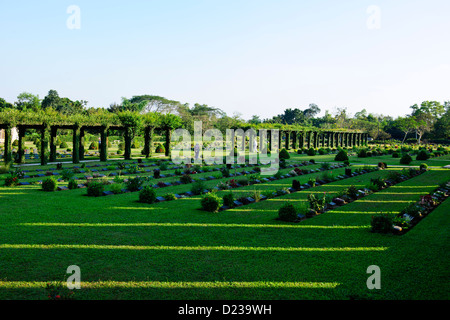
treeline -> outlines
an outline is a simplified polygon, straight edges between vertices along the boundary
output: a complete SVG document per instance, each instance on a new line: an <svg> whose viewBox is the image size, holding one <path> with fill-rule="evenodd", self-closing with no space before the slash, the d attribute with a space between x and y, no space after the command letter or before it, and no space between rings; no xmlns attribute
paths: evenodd
<svg viewBox="0 0 450 320"><path fill-rule="evenodd" d="M262 119L257 115L253 115L251 119L245 120L238 114L230 116L218 108L196 103L193 107L188 104L154 95L141 95L122 99L121 103L113 103L106 109L109 113L116 114L126 111L142 114L172 114L178 116L180 122L180 126L193 132L194 121L203 121L203 130L216 128L223 132L229 128L247 128L251 126L268 124L268 125L312 127L326 129L338 129L361 130L368 132L371 138L375 140L388 140L393 139L405 142L439 141L450 144L450 100L442 103L435 101L425 101L420 104L411 106L411 113L403 117L399 117L395 119L390 116L369 113L364 109L351 116L345 108L338 108L332 115L327 109L324 115L319 117L321 110L316 104L311 104L305 108L288 108L281 114L277 115L270 119ZM50 90L42 100L36 95L25 92L20 94L14 103L7 102L0 97L0 111L6 108L27 111L35 111L51 109L65 115L73 115L80 114L89 116L98 112L97 108L87 108L87 100L73 101L68 98L59 96L56 90Z"/></svg>
<svg viewBox="0 0 450 320"><path fill-rule="evenodd" d="M394 139L403 142L414 142L421 143L424 139L430 141L439 141L445 143L450 143L450 100L443 103L435 101L425 101L418 105L416 104L410 107L411 113L403 117L394 118L387 116L369 113L364 109L356 113L352 116L349 115L346 108L338 108L336 112L332 115L326 110L324 117L315 117L321 110L317 105L311 104L305 110L297 109L286 109L282 114L275 116L271 119L260 120L258 116L253 116L250 122L255 123L277 123L289 125L293 125L312 126L325 129L342 128L354 130L361 130L369 133L370 137L376 140L387 140Z"/></svg>

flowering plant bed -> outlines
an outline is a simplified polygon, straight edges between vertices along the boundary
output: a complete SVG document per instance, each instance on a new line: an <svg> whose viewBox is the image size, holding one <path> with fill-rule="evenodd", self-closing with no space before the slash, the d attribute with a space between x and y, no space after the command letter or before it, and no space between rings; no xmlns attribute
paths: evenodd
<svg viewBox="0 0 450 320"><path fill-rule="evenodd" d="M450 193L450 182L449 182L442 186L441 186L429 194L421 197L421 198L418 202L411 204L400 213L393 219L392 233L399 235L403 235L409 231L433 211L449 197Z"/></svg>

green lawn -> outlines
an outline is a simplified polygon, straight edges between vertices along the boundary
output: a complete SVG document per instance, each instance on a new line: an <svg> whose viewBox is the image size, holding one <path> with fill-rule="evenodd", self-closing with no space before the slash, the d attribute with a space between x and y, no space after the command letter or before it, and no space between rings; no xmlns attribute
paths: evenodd
<svg viewBox="0 0 450 320"><path fill-rule="evenodd" d="M136 202L138 195L134 193L95 198L85 196L86 190L79 190L45 193L36 186L0 188L0 299L47 299L44 288L46 281L63 281L67 276L65 272L69 265L78 265L81 269L82 289L76 291L76 299L341 299L360 298L383 299L448 299L449 259L449 224L446 215L450 207L449 199L405 236L373 234L369 232L371 215L384 211L398 212L405 206L436 188L439 183L450 180L450 170L436 169L414 178L334 210L296 224L276 220L278 208L287 201L297 202L305 201L309 192L331 193L350 185L365 186L374 176L387 175L387 171L378 171L219 213L213 214L199 210L201 197L195 197L149 205ZM366 288L367 268L371 265L378 265L381 269L382 289L373 291ZM291 186L292 178L236 189L236 193L249 192L255 189L272 190ZM303 183L318 173L296 178ZM175 192L179 187L162 188L159 192Z"/></svg>

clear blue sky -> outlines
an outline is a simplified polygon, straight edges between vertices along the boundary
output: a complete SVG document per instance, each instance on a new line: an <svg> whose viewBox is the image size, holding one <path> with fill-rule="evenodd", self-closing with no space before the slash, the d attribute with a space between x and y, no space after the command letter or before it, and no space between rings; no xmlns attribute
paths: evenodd
<svg viewBox="0 0 450 320"><path fill-rule="evenodd" d="M411 105L426 100L450 101L450 0L397 0L393 1L361 0L317 0L313 1L287 0L204 0L92 1L70 0L10 1L0 0L0 96L11 102L15 101L18 94L25 91L44 97L51 88L57 90L60 96L89 101L89 106L106 107L124 97L143 94L152 94L192 104L202 103L221 108L230 115L238 111L246 120L256 113L264 119L279 114L286 108L305 108L311 103L331 112L337 107L346 107L351 115L365 107L368 112L395 116L407 114ZM66 24L70 4L80 7L80 29L69 30ZM367 11L372 4L380 9L378 29L370 29L367 24L374 14Z"/></svg>

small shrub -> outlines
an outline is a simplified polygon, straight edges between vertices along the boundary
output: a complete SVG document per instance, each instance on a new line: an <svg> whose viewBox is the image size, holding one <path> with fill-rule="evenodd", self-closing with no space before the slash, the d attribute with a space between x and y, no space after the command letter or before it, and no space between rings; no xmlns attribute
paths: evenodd
<svg viewBox="0 0 450 320"><path fill-rule="evenodd" d="M195 195L199 195L203 193L205 189L205 183L204 185L203 181L199 180L194 183L191 188L191 192Z"/></svg>
<svg viewBox="0 0 450 320"><path fill-rule="evenodd" d="M123 186L122 183L115 183L110 186L110 191L114 193L115 194L119 194L123 193L122 188L123 190Z"/></svg>
<svg viewBox="0 0 450 320"><path fill-rule="evenodd" d="M173 193L170 193L166 194L163 196L166 201L172 201L177 199L175 195Z"/></svg>
<svg viewBox="0 0 450 320"><path fill-rule="evenodd" d="M428 159L429 157L429 155L427 151L423 149L421 149L418 153L416 157L416 160L419 160L424 161Z"/></svg>
<svg viewBox="0 0 450 320"><path fill-rule="evenodd" d="M66 142L62 142L60 145L60 148L67 149L68 147L67 143Z"/></svg>
<svg viewBox="0 0 450 320"><path fill-rule="evenodd" d="M184 184L187 184L192 183L193 179L192 178L189 174L185 174L180 177L180 181Z"/></svg>
<svg viewBox="0 0 450 320"><path fill-rule="evenodd" d="M288 222L292 222L296 220L297 218L297 210L294 205L288 202L287 201L278 211L278 215L280 220Z"/></svg>
<svg viewBox="0 0 450 320"><path fill-rule="evenodd" d="M19 180L17 176L11 175L5 178L5 183L3 184L7 187L12 187L17 185Z"/></svg>
<svg viewBox="0 0 450 320"><path fill-rule="evenodd" d="M420 166L420 170L426 171L428 169L428 165L426 163L422 163Z"/></svg>
<svg viewBox="0 0 450 320"><path fill-rule="evenodd" d="M142 186L145 181L145 179L139 176L136 177L132 179L130 179L125 183L126 187L129 191L138 191Z"/></svg>
<svg viewBox="0 0 450 320"><path fill-rule="evenodd" d="M288 151L284 148L280 151L279 155L279 159L282 160L290 159L290 156Z"/></svg>
<svg viewBox="0 0 450 320"><path fill-rule="evenodd" d="M412 157L408 154L404 154L400 160L400 164L408 165L413 161Z"/></svg>
<svg viewBox="0 0 450 320"><path fill-rule="evenodd" d="M326 162L321 164L321 169L325 170L329 170L331 166L331 164Z"/></svg>
<svg viewBox="0 0 450 320"><path fill-rule="evenodd" d="M68 188L71 190L76 189L78 188L78 184L76 180L72 179L71 178L68 182Z"/></svg>
<svg viewBox="0 0 450 320"><path fill-rule="evenodd" d="M54 177L50 177L46 179L45 179L42 184L42 190L49 192L56 191L57 187L57 182L55 178Z"/></svg>
<svg viewBox="0 0 450 320"><path fill-rule="evenodd" d="M325 155L326 154L326 150L322 148L321 147L318 151L319 155Z"/></svg>
<svg viewBox="0 0 450 320"><path fill-rule="evenodd" d="M336 155L334 160L337 161L349 161L349 159L346 151L344 150L340 150L342 151L339 151Z"/></svg>
<svg viewBox="0 0 450 320"><path fill-rule="evenodd" d="M162 171L164 171L168 169L168 162L161 162L159 166L159 169Z"/></svg>
<svg viewBox="0 0 450 320"><path fill-rule="evenodd" d="M346 189L346 193L350 198L355 199L357 198L358 192L358 188L356 186L352 185Z"/></svg>
<svg viewBox="0 0 450 320"><path fill-rule="evenodd" d="M249 184L249 179L246 177L242 177L238 179L237 178L237 183L242 186L248 186Z"/></svg>
<svg viewBox="0 0 450 320"><path fill-rule="evenodd" d="M366 149L361 149L358 154L358 157L361 158L365 158L367 157L367 153Z"/></svg>
<svg viewBox="0 0 450 320"><path fill-rule="evenodd" d="M393 218L391 215L387 214L380 214L378 215L372 216L371 223L371 231L377 233L388 233L392 232L393 228Z"/></svg>
<svg viewBox="0 0 450 320"><path fill-rule="evenodd" d="M87 190L87 195L90 196L98 197L101 196L104 190L104 184L98 181L91 181L88 183Z"/></svg>
<svg viewBox="0 0 450 320"><path fill-rule="evenodd" d="M376 184L374 185L378 186L379 190L380 190L385 187L387 186L387 185L384 178L380 177L376 177L378 178L371 178L371 183Z"/></svg>
<svg viewBox="0 0 450 320"><path fill-rule="evenodd" d="M155 153L165 153L165 148L162 144L158 144L155 150Z"/></svg>
<svg viewBox="0 0 450 320"><path fill-rule="evenodd" d="M156 193L154 189L150 186L145 186L139 193L139 202L143 203L147 203L151 204L155 202L156 202Z"/></svg>
<svg viewBox="0 0 450 320"><path fill-rule="evenodd" d="M99 145L97 141L93 141L93 143L92 141L89 147L89 150L97 150L99 147Z"/></svg>
<svg viewBox="0 0 450 320"><path fill-rule="evenodd" d="M65 169L61 171L61 179L65 180L63 181L67 181L71 180L72 177L73 179L74 173L72 170L68 169Z"/></svg>
<svg viewBox="0 0 450 320"><path fill-rule="evenodd" d="M311 156L315 156L316 154L316 153L315 149L311 147L311 149L310 147L307 151L307 155Z"/></svg>
<svg viewBox="0 0 450 320"><path fill-rule="evenodd" d="M372 191L373 192L378 192L380 190L379 186L371 182L372 183L367 184L366 187L368 189Z"/></svg>
<svg viewBox="0 0 450 320"><path fill-rule="evenodd" d="M322 197L316 197L315 194L309 194L307 200L308 198L309 205L311 209L318 212L323 210L325 208L326 202L327 200L325 192Z"/></svg>
<svg viewBox="0 0 450 320"><path fill-rule="evenodd" d="M217 195L212 193L209 193L203 197L201 201L201 205L203 210L210 212L216 212L219 210L220 206L220 199Z"/></svg>
<svg viewBox="0 0 450 320"><path fill-rule="evenodd" d="M221 171L223 177L230 177L230 172L229 168L225 167L226 168L222 168Z"/></svg>
<svg viewBox="0 0 450 320"><path fill-rule="evenodd" d="M232 192L227 192L223 197L223 202L224 206L226 206L230 208L233 208L235 206L234 203L234 196Z"/></svg>

